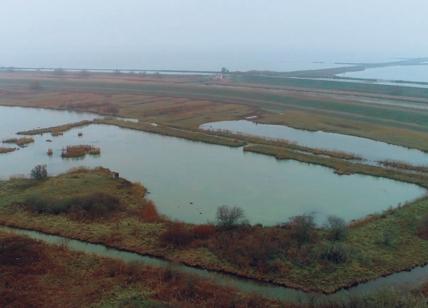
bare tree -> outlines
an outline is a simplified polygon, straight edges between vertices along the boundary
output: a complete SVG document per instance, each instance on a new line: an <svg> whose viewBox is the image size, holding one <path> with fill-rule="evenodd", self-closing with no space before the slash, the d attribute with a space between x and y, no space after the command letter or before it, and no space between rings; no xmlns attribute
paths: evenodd
<svg viewBox="0 0 428 308"><path fill-rule="evenodd" d="M222 228L229 229L227 228L232 228L237 225L244 223L245 219L244 213L242 209L238 207L230 207L225 205L220 207L217 210L217 225Z"/></svg>

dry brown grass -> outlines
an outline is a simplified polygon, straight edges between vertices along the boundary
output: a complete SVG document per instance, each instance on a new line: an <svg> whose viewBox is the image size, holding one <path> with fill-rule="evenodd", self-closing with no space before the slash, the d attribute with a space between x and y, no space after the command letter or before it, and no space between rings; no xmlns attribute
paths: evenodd
<svg viewBox="0 0 428 308"><path fill-rule="evenodd" d="M230 307L234 302L236 307L256 307L279 306L279 303L259 297L240 294L234 290L167 269L154 268L136 264L128 264L112 260L70 251L63 247L57 246L51 246L23 237L17 236L2 232L0 236L0 271L2 275L0 283L0 307L84 307L96 305L120 306L125 303L136 299L138 304L143 306L149 303L166 303L172 306L187 307L196 305L202 307Z"/></svg>
<svg viewBox="0 0 428 308"><path fill-rule="evenodd" d="M21 147L31 143L34 143L34 139L30 137L23 137L21 138L14 138L6 139L2 141L5 144L15 144Z"/></svg>
<svg viewBox="0 0 428 308"><path fill-rule="evenodd" d="M3 154L13 152L17 149L16 148L2 147L0 147L0 154Z"/></svg>
<svg viewBox="0 0 428 308"><path fill-rule="evenodd" d="M62 151L61 157L64 158L78 158L86 156L87 154L92 155L98 155L102 154L100 148L95 147L88 145L77 145L73 146L68 146L64 149Z"/></svg>

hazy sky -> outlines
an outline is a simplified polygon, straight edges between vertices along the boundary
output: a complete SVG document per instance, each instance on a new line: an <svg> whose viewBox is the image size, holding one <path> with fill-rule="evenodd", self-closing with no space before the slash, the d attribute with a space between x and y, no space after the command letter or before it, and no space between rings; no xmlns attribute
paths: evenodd
<svg viewBox="0 0 428 308"><path fill-rule="evenodd" d="M374 59L428 55L428 0L149 0L0 0L0 65L29 66L127 67L216 68L223 64L254 68L273 66L282 61L316 60Z"/></svg>

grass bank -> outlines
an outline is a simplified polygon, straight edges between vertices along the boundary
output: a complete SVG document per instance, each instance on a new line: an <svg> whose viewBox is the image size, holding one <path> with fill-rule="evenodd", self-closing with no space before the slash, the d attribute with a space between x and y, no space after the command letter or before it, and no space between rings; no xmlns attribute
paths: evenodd
<svg viewBox="0 0 428 308"><path fill-rule="evenodd" d="M5 307L116 307L188 307L192 306L211 307L215 306L224 307L237 303L237 307L285 307L293 306L254 296L243 295L232 289L219 286L192 276L181 274L170 269L153 268L136 263L126 264L119 261L70 251L63 246L49 245L21 236L0 232L0 270L2 274L2 286L0 290L0 306Z"/></svg>
<svg viewBox="0 0 428 308"><path fill-rule="evenodd" d="M95 243L103 243L109 246L159 257L193 266L224 272L301 289L322 292L333 292L337 289L424 264L428 263L428 241L419 236L418 228L428 213L428 199L421 199L412 204L369 217L350 226L346 239L332 242L327 229L309 228L309 238L301 240L297 226L301 226L299 221L288 221L283 226L269 227L242 225L228 229L210 225L200 226L174 223L158 214L154 205L147 199L144 187L116 177L107 169L78 170L42 181L26 179L13 179L0 183L0 224L36 230ZM87 209L68 207L64 210L56 210L63 202L64 197L86 199L99 192L106 192L118 199L119 205L114 211L106 211L95 205L96 211L87 213ZM34 196L41 198L43 206L33 211Z"/></svg>
<svg viewBox="0 0 428 308"><path fill-rule="evenodd" d="M337 159L311 155L307 155L302 153L297 153L284 148L268 145L249 145L244 147L244 151L260 154L272 156L280 160L296 160L301 162L320 165L334 169L337 174L341 175L360 174L387 178L395 180L419 185L428 189L428 175L424 173L417 173L404 170L406 169L401 170L389 168L386 168L358 163Z"/></svg>

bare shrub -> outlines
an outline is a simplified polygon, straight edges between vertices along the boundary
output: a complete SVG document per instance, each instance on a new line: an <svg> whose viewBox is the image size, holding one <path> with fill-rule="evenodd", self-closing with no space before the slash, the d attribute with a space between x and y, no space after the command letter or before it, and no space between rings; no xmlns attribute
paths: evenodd
<svg viewBox="0 0 428 308"><path fill-rule="evenodd" d="M167 230L163 232L160 238L161 242L166 245L170 245L175 247L179 247L184 246L188 244L193 240L193 236L191 231L182 223L171 223L167 228Z"/></svg>
<svg viewBox="0 0 428 308"><path fill-rule="evenodd" d="M154 205L153 201L147 201L138 211L139 217L143 220L147 222L154 222L159 221L160 217L155 204Z"/></svg>
<svg viewBox="0 0 428 308"><path fill-rule="evenodd" d="M238 207L230 207L225 205L220 207L217 210L217 226L223 229L229 229L234 227L245 222L245 218L244 213L242 209Z"/></svg>
<svg viewBox="0 0 428 308"><path fill-rule="evenodd" d="M329 240L336 241L341 241L345 240L348 234L348 228L345 221L341 218L334 216L330 216L327 221L326 228L328 232L328 236Z"/></svg>
<svg viewBox="0 0 428 308"><path fill-rule="evenodd" d="M302 215L296 216L291 218L287 223L280 226L288 230L289 230L290 236L297 244L299 247L306 243L315 242L318 238L316 230L316 225L314 219L312 215Z"/></svg>
<svg viewBox="0 0 428 308"><path fill-rule="evenodd" d="M201 224L203 225L198 225L194 227L193 226L192 232L195 239L207 239L211 237L216 233L216 229L214 225L208 224Z"/></svg>

